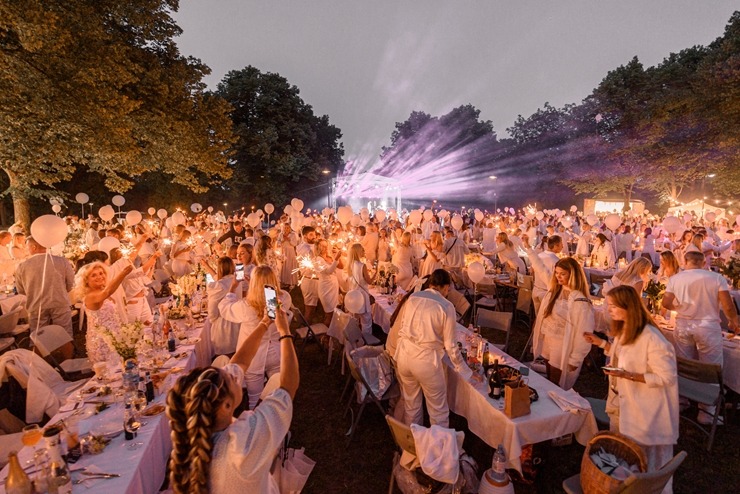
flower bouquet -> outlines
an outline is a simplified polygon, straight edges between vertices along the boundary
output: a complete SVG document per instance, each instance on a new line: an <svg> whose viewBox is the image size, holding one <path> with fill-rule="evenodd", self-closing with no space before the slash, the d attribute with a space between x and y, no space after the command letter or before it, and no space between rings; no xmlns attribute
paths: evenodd
<svg viewBox="0 0 740 494"><path fill-rule="evenodd" d="M176 305L179 307L187 307L189 304L189 300L198 288L198 281L195 275L189 274L179 278L174 286L172 286L171 291L176 300Z"/></svg>
<svg viewBox="0 0 740 494"><path fill-rule="evenodd" d="M662 305L662 299L665 293L666 289L666 285L654 280L650 280L647 286L644 291L647 297L651 304L652 308L652 312L655 314L659 313Z"/></svg>
<svg viewBox="0 0 740 494"><path fill-rule="evenodd" d="M471 264L475 262L481 263L484 267L487 266L486 259L484 256L479 253L470 253L465 255L465 266L467 267Z"/></svg>
<svg viewBox="0 0 740 494"><path fill-rule="evenodd" d="M720 273L727 278L731 282L733 289L740 289L740 258L732 257L727 263L723 263L720 267Z"/></svg>
<svg viewBox="0 0 740 494"><path fill-rule="evenodd" d="M378 264L376 278L376 285L380 287L389 287L391 283L392 276L399 272L398 268L390 262L379 262Z"/></svg>
<svg viewBox="0 0 740 494"><path fill-rule="evenodd" d="M78 229L73 229L68 234L64 242L63 255L68 259L75 262L86 254L89 249L87 244L85 243L82 230Z"/></svg>
<svg viewBox="0 0 740 494"><path fill-rule="evenodd" d="M188 315L188 306L179 304L169 308L167 312L167 317L172 320L185 319Z"/></svg>
<svg viewBox="0 0 740 494"><path fill-rule="evenodd" d="M143 332L144 326L139 320L135 322L121 325L119 331L113 331L109 328L104 326L98 326L101 335L111 349L117 353L124 361L132 358L136 358L138 349L140 345L144 344Z"/></svg>

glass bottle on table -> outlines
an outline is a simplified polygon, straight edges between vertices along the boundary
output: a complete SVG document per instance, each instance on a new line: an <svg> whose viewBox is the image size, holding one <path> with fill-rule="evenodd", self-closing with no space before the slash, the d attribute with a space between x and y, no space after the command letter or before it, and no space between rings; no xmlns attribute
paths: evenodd
<svg viewBox="0 0 740 494"><path fill-rule="evenodd" d="M7 494L32 494L32 484L30 479L21 466L18 459L16 450L9 453L9 469L7 477L5 481L5 490Z"/></svg>
<svg viewBox="0 0 740 494"><path fill-rule="evenodd" d="M494 454L492 464L492 472L495 479L500 482L506 482L506 463L507 461L504 449L502 444L499 444Z"/></svg>
<svg viewBox="0 0 740 494"><path fill-rule="evenodd" d="M44 432L44 437L46 440L47 448L49 455L49 467L48 486L50 494L70 494L72 491L72 478L64 456L61 440L61 427L52 426L47 428Z"/></svg>

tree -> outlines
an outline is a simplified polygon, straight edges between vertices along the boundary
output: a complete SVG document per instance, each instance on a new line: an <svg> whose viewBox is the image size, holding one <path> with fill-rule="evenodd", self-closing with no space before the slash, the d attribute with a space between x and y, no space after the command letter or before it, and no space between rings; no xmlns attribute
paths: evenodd
<svg viewBox="0 0 740 494"><path fill-rule="evenodd" d="M340 130L329 122L328 116L315 117L312 107L301 99L298 88L276 73L263 73L254 67L249 66L241 70L229 72L218 86L216 94L232 104L231 118L233 123L233 131L237 138L232 148L233 158L230 165L234 177L225 184L225 191L233 200L246 194L256 202L283 202L296 195L296 191L302 191L317 186L322 171L336 172L342 164L343 149Z"/></svg>
<svg viewBox="0 0 740 494"><path fill-rule="evenodd" d="M181 56L173 40L181 31L169 14L178 8L178 0L79 0L72 2L57 0L8 0L0 4L0 166L8 176L9 186L4 192L13 196L16 220L30 223L28 198L53 196L55 185L71 178L81 165L104 177L106 188L122 193L133 185L132 179L146 171L164 173L174 182L195 191L203 191L228 174L226 152L231 140L228 106L223 100L204 92L203 77L210 70L197 60Z"/></svg>

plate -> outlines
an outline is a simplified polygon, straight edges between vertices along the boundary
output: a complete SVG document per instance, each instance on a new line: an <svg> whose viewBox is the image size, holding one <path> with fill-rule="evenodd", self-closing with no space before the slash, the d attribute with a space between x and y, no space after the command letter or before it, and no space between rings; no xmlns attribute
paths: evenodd
<svg viewBox="0 0 740 494"><path fill-rule="evenodd" d="M150 406L141 412L141 415L149 417L158 415L165 411L165 406L161 404L155 404Z"/></svg>
<svg viewBox="0 0 740 494"><path fill-rule="evenodd" d="M187 338L183 340L181 340L180 344L183 345L195 345L201 341L201 338L197 337L192 337L194 338Z"/></svg>

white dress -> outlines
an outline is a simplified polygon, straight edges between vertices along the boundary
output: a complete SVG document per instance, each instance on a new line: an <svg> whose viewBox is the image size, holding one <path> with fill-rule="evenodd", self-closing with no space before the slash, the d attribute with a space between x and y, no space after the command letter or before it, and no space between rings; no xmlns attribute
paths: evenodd
<svg viewBox="0 0 740 494"><path fill-rule="evenodd" d="M210 335L214 353L218 355L235 353L241 325L237 322L232 322L224 319L218 309L218 305L229 291L234 275L228 275L207 285L208 300L208 317L211 324Z"/></svg>
<svg viewBox="0 0 740 494"><path fill-rule="evenodd" d="M410 247L406 247L399 244L392 258L392 264L397 267L399 272L396 275L396 284L406 290L408 284L414 276L412 261L413 255L413 249Z"/></svg>
<svg viewBox="0 0 740 494"><path fill-rule="evenodd" d="M315 271L318 273L318 291L319 298L325 313L331 313L338 305L339 283L336 272L337 270L337 261L329 263L324 258L317 256L314 260Z"/></svg>
<svg viewBox="0 0 740 494"><path fill-rule="evenodd" d="M360 316L361 328L363 333L372 333L372 317L370 300L367 283L364 278L363 273L364 264L356 260L352 266L352 270L348 278L347 282L349 290L359 289L363 296L364 302L363 308L359 311L355 313Z"/></svg>
<svg viewBox="0 0 740 494"><path fill-rule="evenodd" d="M117 356L115 352L107 343L102 335L102 328L105 328L114 333L119 332L121 325L121 321L116 306L110 299L106 299L98 310L85 308L88 319L86 337L86 347L88 358L92 363L108 361Z"/></svg>
<svg viewBox="0 0 740 494"><path fill-rule="evenodd" d="M281 270L280 280L283 285L295 286L298 281L298 273L292 273L298 266L295 248L297 244L297 237L294 232L291 232L288 237L284 239L281 245L283 262Z"/></svg>
<svg viewBox="0 0 740 494"><path fill-rule="evenodd" d="M429 275L437 269L443 269L442 259L444 256L444 252L440 250L434 252L434 254L438 260L433 257L428 252L421 265L419 272L419 277L422 278Z"/></svg>
<svg viewBox="0 0 740 494"><path fill-rule="evenodd" d="M171 263L171 267L174 277L177 278L184 276L192 272L192 266L190 263L190 250L186 250L181 252L175 257L172 258ZM185 243L178 241L172 246L171 252L174 253L180 250L189 247Z"/></svg>

